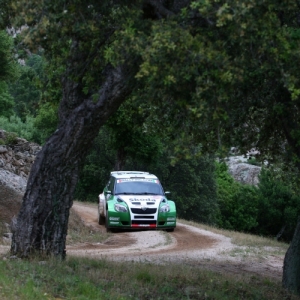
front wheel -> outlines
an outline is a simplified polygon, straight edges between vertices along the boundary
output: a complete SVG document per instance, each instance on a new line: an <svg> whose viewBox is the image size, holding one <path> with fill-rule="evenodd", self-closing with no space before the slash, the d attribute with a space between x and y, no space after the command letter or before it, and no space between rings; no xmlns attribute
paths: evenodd
<svg viewBox="0 0 300 300"><path fill-rule="evenodd" d="M166 229L167 232L174 232L174 229L176 228L169 228L171 229Z"/></svg>
<svg viewBox="0 0 300 300"><path fill-rule="evenodd" d="M100 225L104 225L106 220L105 221L106 218L99 213L98 220L98 224Z"/></svg>
<svg viewBox="0 0 300 300"><path fill-rule="evenodd" d="M111 230L108 225L108 211L105 219L105 222L106 232L111 232Z"/></svg>

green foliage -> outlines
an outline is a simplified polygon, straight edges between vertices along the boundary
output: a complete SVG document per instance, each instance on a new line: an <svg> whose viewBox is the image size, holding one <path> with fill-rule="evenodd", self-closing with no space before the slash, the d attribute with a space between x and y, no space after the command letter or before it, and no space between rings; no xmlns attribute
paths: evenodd
<svg viewBox="0 0 300 300"><path fill-rule="evenodd" d="M10 6L10 1L6 0L0 0L1 13L0 16L0 30L5 30L10 24L11 11Z"/></svg>
<svg viewBox="0 0 300 300"><path fill-rule="evenodd" d="M258 187L241 184L235 181L228 172L226 164L217 162L216 166L218 203L219 213L217 223L219 227L232 230L250 232L262 235L276 237L289 242L292 238L294 230L297 223L298 216L300 215L300 199L297 185L297 181L293 181L291 176L284 174L280 168L274 169L270 169L262 168L260 175Z"/></svg>
<svg viewBox="0 0 300 300"><path fill-rule="evenodd" d="M13 114L14 101L11 95L9 94L7 85L6 83L2 81L2 83L0 80L0 116L7 117L8 117L12 114Z"/></svg>
<svg viewBox="0 0 300 300"><path fill-rule="evenodd" d="M107 0L103 1L91 0L88 5L83 1L78 1L66 3L58 1L51 1L43 4L37 0L32 0L30 3L23 1L13 3L12 7L15 14L13 19L17 27L26 23L29 27L27 31L24 29L22 33L23 41L32 52L37 52L42 46L45 56L50 63L51 72L47 73L50 77L50 89L61 85L61 76L66 76L70 80L79 83L80 89L88 98L98 93L99 85L103 76L103 70L107 64L104 58L104 51L108 42L109 44L114 31L118 30L126 20L130 20L132 16L129 12L128 4L131 6L135 5L140 1L122 1L122 3L115 3Z"/></svg>
<svg viewBox="0 0 300 300"><path fill-rule="evenodd" d="M10 84L9 89L11 95L13 96L15 103L14 109L16 114L24 121L29 114L34 116L38 108L38 104L41 99L41 81L43 80L44 64L42 57L38 55L33 54L25 61L26 65L19 65L19 76L17 80Z"/></svg>
<svg viewBox="0 0 300 300"><path fill-rule="evenodd" d="M258 225L257 221L258 207L258 201L257 188L248 185L244 185L235 181L232 176L228 173L228 169L225 163L216 163L217 189L217 194L219 211L218 224L219 227L226 229L241 231L246 231L248 232L254 229Z"/></svg>
<svg viewBox="0 0 300 300"><path fill-rule="evenodd" d="M260 166L263 164L255 158L251 157L247 160L247 163L253 165Z"/></svg>
<svg viewBox="0 0 300 300"><path fill-rule="evenodd" d="M17 71L15 61L13 60L12 45L13 47L12 40L5 31L0 31L0 89L0 116L8 117L12 114L12 110L14 103L12 98L8 91L7 82L17 77Z"/></svg>
<svg viewBox="0 0 300 300"><path fill-rule="evenodd" d="M36 118L29 114L25 114L25 119L23 119L18 116L11 111L10 112L9 117L4 116L0 116L0 128L5 130L9 132L15 132L18 136L26 139L26 140L35 142L39 144L43 144L50 135L56 130L58 121L57 108L55 104L47 103L41 105L37 113ZM0 98L1 101L1 95Z"/></svg>
<svg viewBox="0 0 300 300"><path fill-rule="evenodd" d="M5 139L6 144L11 145L16 144L17 142L17 134L13 132L8 132Z"/></svg>
<svg viewBox="0 0 300 300"><path fill-rule="evenodd" d="M109 178L110 171L112 171L115 163L116 157L116 152L109 146L110 142L110 138L109 131L105 126L100 131L91 148L85 162L83 169L80 174L79 181L76 188L75 198L83 201L87 201L98 202L98 195L101 193Z"/></svg>
<svg viewBox="0 0 300 300"><path fill-rule="evenodd" d="M200 1L191 1L191 6L186 6L178 13L169 18L163 18L152 23L150 28L142 27L134 17L115 33L115 41L107 47L106 56L113 64L124 60L124 54L142 58L136 77L141 86L140 91L144 100L159 107L156 111L164 129L166 118L172 122L187 141L177 146L183 147L189 144L190 137L202 144L202 151L214 151L225 145L229 146L237 145L246 150L249 144L254 145L267 155L272 152L278 154L282 148L276 147L278 139L282 140L287 139L285 126L292 127L288 131L294 133L293 140L289 139L291 149L298 143L299 124L298 120L300 80L297 65L300 60L298 25L295 12L299 10L295 2L274 0L241 2L237 1Z"/></svg>
<svg viewBox="0 0 300 300"><path fill-rule="evenodd" d="M147 113L141 107L141 101L134 97L128 99L108 121L107 126L110 130L110 144L112 149L117 152L117 160L118 166L114 169L122 169L129 156L130 159L138 161L148 165L156 161L161 155L164 147L161 142L164 132L156 132L148 130Z"/></svg>
<svg viewBox="0 0 300 300"><path fill-rule="evenodd" d="M56 104L45 103L47 104L41 104L41 98L42 94L49 95L51 92L43 93L43 85L46 81L45 70L45 60L39 55L32 54L29 58L25 59L25 64L18 65L18 79L7 84L4 82L0 82L0 116L3 116L0 121L1 128L10 131L16 132L19 136L31 141L34 141L40 144L44 143L46 139L56 128L58 120L57 113L57 102L51 101Z"/></svg>
<svg viewBox="0 0 300 300"><path fill-rule="evenodd" d="M270 0L266 1L250 0L245 3L232 0L205 1L197 0L188 2L178 1L166 1L160 4L171 14L168 18L151 4L141 5L141 1L91 1L88 6L82 1L70 2L52 1L45 3L34 0L29 3L25 1L18 1L12 4L16 22L30 25L30 30L23 32L25 45L32 49L43 48L51 66L49 90L60 92L61 88L59 80L63 77L76 82L80 91L89 99L97 96L108 66L127 65L130 74L124 82L135 95L139 94L141 99L151 107L155 115L152 119L157 121L156 129L162 130L166 127L180 133L181 138L176 147L190 149L191 142L201 144L201 151L214 152L228 146L237 145L243 150L250 144L256 146L263 153L283 154L285 147L277 147L279 138L283 145L289 145L290 149L297 148L300 130L298 119L300 82L297 65L300 60L300 38L297 17L298 6L295 2L287 0Z"/></svg>
<svg viewBox="0 0 300 300"><path fill-rule="evenodd" d="M16 133L12 132L6 132L5 135L6 136L2 139L0 139L0 145L9 145L11 146L17 143L17 139L18 135Z"/></svg>
<svg viewBox="0 0 300 300"><path fill-rule="evenodd" d="M181 218L198 222L212 224L216 224L217 208L217 203L216 186L214 170L214 163L212 158L207 156L203 157L187 160L181 160L173 166L162 163L161 167L168 169L167 177L162 174L160 178L166 191L171 191L169 198L175 201L178 215ZM153 174L159 175L159 171Z"/></svg>
<svg viewBox="0 0 300 300"><path fill-rule="evenodd" d="M259 225L256 232L260 234L267 235L276 236L283 230L282 234L277 237L289 241L292 239L293 233L296 226L298 217L300 214L300 197L298 191L294 191L290 183L278 178L278 174L281 170L273 170L263 169L260 175L259 192L259 202L258 223Z"/></svg>
<svg viewBox="0 0 300 300"><path fill-rule="evenodd" d="M0 72L0 82L5 81L16 78L17 74L16 63L13 58L13 52L12 54L13 45L12 38L8 36L8 34L4 31L0 30L0 67L1 65Z"/></svg>
<svg viewBox="0 0 300 300"><path fill-rule="evenodd" d="M35 136L34 134L34 139L37 143L42 144L43 144L50 135L56 130L58 123L58 104L46 102L46 103L40 105L36 118L34 118L34 125L36 129Z"/></svg>
<svg viewBox="0 0 300 300"><path fill-rule="evenodd" d="M37 133L36 129L34 125L34 118L30 116L27 116L25 122L24 122L18 117L19 116L13 115L8 118L4 117L0 117L0 128L3 129L8 132L14 132L19 137L21 137L29 141L35 141L34 137Z"/></svg>

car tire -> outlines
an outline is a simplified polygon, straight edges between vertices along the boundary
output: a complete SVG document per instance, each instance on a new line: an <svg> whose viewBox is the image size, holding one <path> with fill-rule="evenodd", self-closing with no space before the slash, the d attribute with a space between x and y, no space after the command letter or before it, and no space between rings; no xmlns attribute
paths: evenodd
<svg viewBox="0 0 300 300"><path fill-rule="evenodd" d="M106 232L111 232L111 230L108 225L108 212L105 219L105 224Z"/></svg>
<svg viewBox="0 0 300 300"><path fill-rule="evenodd" d="M101 225L105 225L106 219L105 217L100 214L99 213L98 220L98 224Z"/></svg>
<svg viewBox="0 0 300 300"><path fill-rule="evenodd" d="M176 228L169 228L171 229L166 229L167 232L174 232L174 229Z"/></svg>

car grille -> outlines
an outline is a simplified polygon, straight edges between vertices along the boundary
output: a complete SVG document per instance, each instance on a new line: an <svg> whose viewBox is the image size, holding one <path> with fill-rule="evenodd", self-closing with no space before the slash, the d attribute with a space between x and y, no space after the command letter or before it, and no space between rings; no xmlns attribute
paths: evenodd
<svg viewBox="0 0 300 300"><path fill-rule="evenodd" d="M144 210L140 208L131 208L131 212L137 214L155 214L157 210L156 208L147 208Z"/></svg>
<svg viewBox="0 0 300 300"><path fill-rule="evenodd" d="M156 225L156 221L146 220L136 220L134 221L133 219L132 224L133 225L138 225L143 224Z"/></svg>

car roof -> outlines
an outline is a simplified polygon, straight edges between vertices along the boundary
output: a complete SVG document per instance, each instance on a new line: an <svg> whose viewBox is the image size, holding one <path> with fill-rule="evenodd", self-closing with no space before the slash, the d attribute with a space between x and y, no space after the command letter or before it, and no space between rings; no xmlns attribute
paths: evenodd
<svg viewBox="0 0 300 300"><path fill-rule="evenodd" d="M150 172L132 171L113 171L112 173L111 171L111 176L115 177L116 178L146 178L157 179L157 176L154 175L149 173Z"/></svg>

